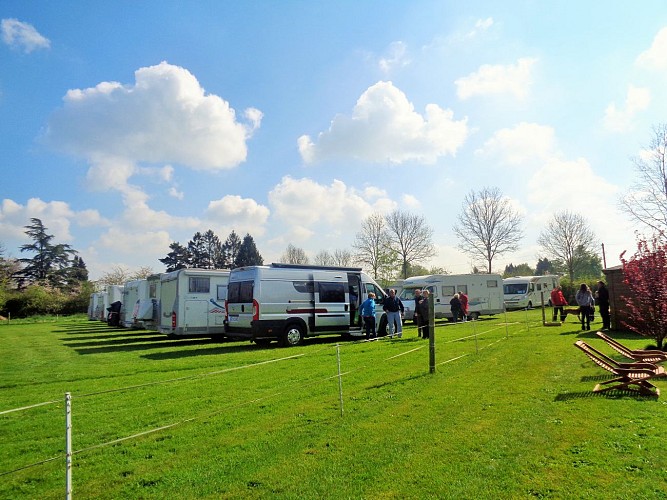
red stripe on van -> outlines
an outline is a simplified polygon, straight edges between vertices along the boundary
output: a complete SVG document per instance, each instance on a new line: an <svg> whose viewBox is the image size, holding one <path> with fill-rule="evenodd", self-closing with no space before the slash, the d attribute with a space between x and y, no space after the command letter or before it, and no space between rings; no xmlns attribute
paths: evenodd
<svg viewBox="0 0 667 500"><path fill-rule="evenodd" d="M319 314L326 313L329 311L326 309L319 309L309 308L307 309L288 309L287 308L286 313L291 314L307 314L314 313Z"/></svg>

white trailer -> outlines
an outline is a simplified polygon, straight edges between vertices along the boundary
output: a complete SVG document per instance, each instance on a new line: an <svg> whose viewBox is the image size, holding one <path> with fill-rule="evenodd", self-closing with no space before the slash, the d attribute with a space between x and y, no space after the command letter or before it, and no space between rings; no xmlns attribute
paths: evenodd
<svg viewBox="0 0 667 500"><path fill-rule="evenodd" d="M416 289L428 290L434 305L435 319L442 318L452 319L450 301L455 293L464 292L468 297L468 318L476 319L483 315L494 315L504 312L502 278L499 274L463 274L457 275L436 274L430 275L411 277L404 280L400 297L405 309L404 320L414 319L414 293Z"/></svg>
<svg viewBox="0 0 667 500"><path fill-rule="evenodd" d="M230 271L226 270L191 269L182 269L160 275L160 311L158 328L159 332L172 336L186 336L223 335L225 330L225 303Z"/></svg>
<svg viewBox="0 0 667 500"><path fill-rule="evenodd" d="M542 293L543 293L545 305L551 305L551 301L550 297L551 291L559 285L559 275L544 275L542 276L520 276L503 279L503 285L505 306L507 310L539 307L542 303Z"/></svg>
<svg viewBox="0 0 667 500"><path fill-rule="evenodd" d="M93 318L94 320L106 322L107 320L107 313L106 308L109 307L109 299L108 292L104 291L95 293L94 303Z"/></svg>
<svg viewBox="0 0 667 500"><path fill-rule="evenodd" d="M363 336L358 310L370 291L376 294L376 320L378 336L386 334L387 320L381 306L385 294L379 285L359 268L275 264L268 266L248 266L231 270L227 303L228 321L228 336L243 338L265 345L277 339L284 346L298 345L308 336L326 335Z"/></svg>
<svg viewBox="0 0 667 500"><path fill-rule="evenodd" d="M101 295L97 292L93 292L90 296L88 308L88 317L89 321L99 320L99 306Z"/></svg>

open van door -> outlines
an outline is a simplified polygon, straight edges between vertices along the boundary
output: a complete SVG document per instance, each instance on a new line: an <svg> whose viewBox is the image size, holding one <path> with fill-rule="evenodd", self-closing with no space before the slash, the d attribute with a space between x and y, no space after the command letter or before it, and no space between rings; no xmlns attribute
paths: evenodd
<svg viewBox="0 0 667 500"><path fill-rule="evenodd" d="M347 273L343 272L338 273L314 271L313 274L315 292L314 323L312 330L316 333L323 331L331 332L334 331L348 331L350 323L350 309Z"/></svg>

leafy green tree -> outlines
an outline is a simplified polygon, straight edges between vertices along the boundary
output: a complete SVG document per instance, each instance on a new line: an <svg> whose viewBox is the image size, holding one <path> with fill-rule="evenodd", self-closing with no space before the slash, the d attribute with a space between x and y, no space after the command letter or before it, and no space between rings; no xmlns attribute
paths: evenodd
<svg viewBox="0 0 667 500"><path fill-rule="evenodd" d="M544 275L553 274L555 271L553 263L546 258L539 258L535 270L535 275Z"/></svg>
<svg viewBox="0 0 667 500"><path fill-rule="evenodd" d="M503 278L506 278L516 276L531 276L535 275L535 271L526 263L523 263L515 266L511 263L506 265L505 269L503 273Z"/></svg>
<svg viewBox="0 0 667 500"><path fill-rule="evenodd" d="M233 265L234 268L239 267L257 265L263 265L263 259L258 250L254 241L254 240L250 234L246 234L246 236L244 237Z"/></svg>

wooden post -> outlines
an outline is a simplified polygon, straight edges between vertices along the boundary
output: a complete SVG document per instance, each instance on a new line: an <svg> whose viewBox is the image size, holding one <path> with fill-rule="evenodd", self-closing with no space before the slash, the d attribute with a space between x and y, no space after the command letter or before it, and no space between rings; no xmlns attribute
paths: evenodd
<svg viewBox="0 0 667 500"><path fill-rule="evenodd" d="M435 341L434 334L435 330L434 325L434 294L429 295L429 312L428 310L429 318L428 326L429 342L429 371L431 374L435 373L436 360L435 353Z"/></svg>
<svg viewBox="0 0 667 500"><path fill-rule="evenodd" d="M66 500L72 500L72 452L71 429L71 393L65 393L65 405L66 427L66 441L65 445L66 449Z"/></svg>

